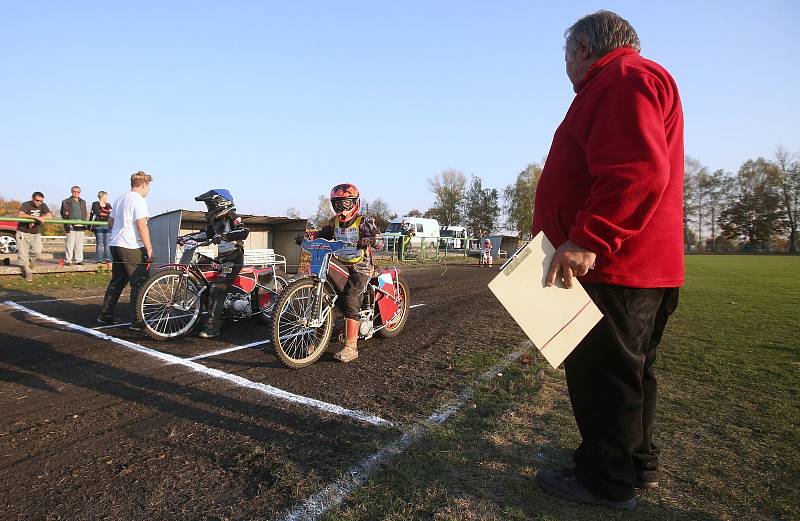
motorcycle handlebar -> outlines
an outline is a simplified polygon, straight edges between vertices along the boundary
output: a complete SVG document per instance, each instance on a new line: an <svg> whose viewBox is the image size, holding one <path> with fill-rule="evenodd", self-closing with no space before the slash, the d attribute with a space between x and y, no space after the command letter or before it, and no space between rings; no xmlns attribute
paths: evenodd
<svg viewBox="0 0 800 521"><path fill-rule="evenodd" d="M214 242L211 240L199 241L187 240L182 242L178 240L178 244L184 246L188 243L193 243L192 247L195 248L204 246L208 246Z"/></svg>

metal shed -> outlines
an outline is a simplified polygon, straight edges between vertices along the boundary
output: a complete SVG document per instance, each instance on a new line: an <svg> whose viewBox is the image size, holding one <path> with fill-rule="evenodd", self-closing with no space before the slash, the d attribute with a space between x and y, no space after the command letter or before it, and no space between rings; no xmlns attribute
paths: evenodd
<svg viewBox="0 0 800 521"><path fill-rule="evenodd" d="M305 231L307 220L290 218L237 214L242 218L244 225L250 229L250 233L245 242L245 249L272 249L278 254L285 256L289 272L296 272L300 257L300 248L294 242L295 236ZM199 231L206 228L205 212L180 209L163 213L149 219L148 224L154 251L156 265L174 262L176 251L176 236Z"/></svg>

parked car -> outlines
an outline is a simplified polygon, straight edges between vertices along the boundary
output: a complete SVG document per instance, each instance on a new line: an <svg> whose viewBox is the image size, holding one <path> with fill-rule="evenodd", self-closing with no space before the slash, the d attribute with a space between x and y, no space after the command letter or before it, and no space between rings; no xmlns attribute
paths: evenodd
<svg viewBox="0 0 800 521"><path fill-rule="evenodd" d="M17 252L17 244L15 236L16 236L17 224L16 222L0 222L0 254L12 254Z"/></svg>

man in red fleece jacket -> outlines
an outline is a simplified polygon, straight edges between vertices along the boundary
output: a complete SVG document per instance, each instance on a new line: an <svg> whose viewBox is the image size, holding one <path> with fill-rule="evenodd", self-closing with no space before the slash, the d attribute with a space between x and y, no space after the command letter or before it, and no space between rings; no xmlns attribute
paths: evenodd
<svg viewBox="0 0 800 521"><path fill-rule="evenodd" d="M576 95L556 133L537 189L532 233L543 231L558 249L547 276L548 286L556 283L570 289L576 276L605 316L565 361L566 375L573 411L583 440L574 453L574 469L540 471L536 478L547 491L574 501L599 504L625 509L635 509L634 488L655 488L658 484L658 448L651 442L657 393L653 362L668 318L677 306L678 288L683 282L683 114L676 83L664 68L640 56L639 36L627 21L609 11L600 11L578 20L566 33L566 70Z"/></svg>

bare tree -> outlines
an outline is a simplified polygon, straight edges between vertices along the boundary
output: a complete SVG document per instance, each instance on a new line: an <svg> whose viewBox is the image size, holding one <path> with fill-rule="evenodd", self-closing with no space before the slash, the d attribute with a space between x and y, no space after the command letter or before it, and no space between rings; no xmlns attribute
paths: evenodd
<svg viewBox="0 0 800 521"><path fill-rule="evenodd" d="M286 211L286 216L290 218L296 219L301 218L301 215L298 209L294 207L288 207Z"/></svg>
<svg viewBox="0 0 800 521"><path fill-rule="evenodd" d="M798 218L800 218L800 159L791 157L789 153L782 146L776 151L775 158L775 163L777 167L777 181L779 189L784 213L789 233L788 240L789 238L788 252L793 253L798 252L797 238L798 224Z"/></svg>
<svg viewBox="0 0 800 521"><path fill-rule="evenodd" d="M685 191L687 184L694 193L690 195L691 207L697 218L697 234L696 239L699 243L698 247L702 252L703 236L703 220L710 175L707 168L697 160L685 155L685 177L689 182L685 184Z"/></svg>
<svg viewBox="0 0 800 521"><path fill-rule="evenodd" d="M463 204L466 185L466 177L461 171L450 169L437 174L432 178L428 180L429 184L429 189L435 194L435 202L432 210L435 209L435 213L438 217L440 225L447 226L456 225L460 224L462 216L461 211Z"/></svg>
<svg viewBox="0 0 800 521"><path fill-rule="evenodd" d="M315 228L320 228L332 220L335 214L331 206L330 200L328 195L320 195L318 199L318 204L316 213L309 220L308 226Z"/></svg>
<svg viewBox="0 0 800 521"><path fill-rule="evenodd" d="M371 202L364 201L363 205L364 213L370 216L374 219L377 226L382 230L387 227L392 218L392 212L388 204L379 197L377 197Z"/></svg>
<svg viewBox="0 0 800 521"><path fill-rule="evenodd" d="M536 163L532 163L519 173L515 183L506 187L503 193L504 205L503 209L506 215L506 226L510 229L516 230L520 238L529 238L531 232L536 188L542 172L541 166Z"/></svg>

